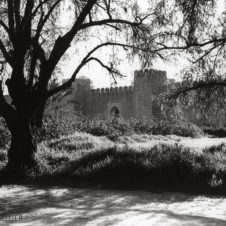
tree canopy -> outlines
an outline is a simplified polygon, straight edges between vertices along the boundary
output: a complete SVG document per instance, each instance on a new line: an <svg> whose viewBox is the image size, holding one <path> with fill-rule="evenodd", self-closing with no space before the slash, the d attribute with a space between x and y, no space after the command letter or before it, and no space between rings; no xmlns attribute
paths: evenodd
<svg viewBox="0 0 226 226"><path fill-rule="evenodd" d="M225 97L226 77L225 73L226 41L226 6L225 1L219 1L209 0L205 1L201 0L187 0L174 0L176 1L171 1L172 5L167 7L169 9L164 13L174 21L174 26L176 30L172 28L168 29L171 34L174 41L171 43L162 42L162 46L167 49L175 51L182 56L186 56L190 62L189 67L183 69L181 73L183 82L175 89L172 97L176 98L180 97L188 103L188 101L205 106L208 110L210 105L218 103L218 106L224 107L226 98Z"/></svg>

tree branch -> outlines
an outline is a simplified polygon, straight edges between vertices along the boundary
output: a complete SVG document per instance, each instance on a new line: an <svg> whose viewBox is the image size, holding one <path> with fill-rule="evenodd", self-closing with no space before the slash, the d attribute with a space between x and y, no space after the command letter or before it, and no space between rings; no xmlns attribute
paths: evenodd
<svg viewBox="0 0 226 226"><path fill-rule="evenodd" d="M20 29L20 21L21 23L20 19L21 21L20 14L20 8L21 0L16 0L18 1L14 1L14 13L15 15L16 29L18 33Z"/></svg>
<svg viewBox="0 0 226 226"><path fill-rule="evenodd" d="M11 0L7 0L8 8L8 24L10 36L10 38L15 45L14 41L15 29L14 25L14 21L13 6L13 1Z"/></svg>
<svg viewBox="0 0 226 226"><path fill-rule="evenodd" d="M221 44L225 44L226 42L226 38L222 38L218 39L214 39L201 43L196 42L194 43L188 43L187 45L183 46L168 46L162 43L157 42L158 46L159 45L164 47L157 50L184 50L188 49L192 47L203 47L211 44L215 44L219 42L221 42Z"/></svg>
<svg viewBox="0 0 226 226"><path fill-rule="evenodd" d="M80 30L90 27L103 25L116 24L126 24L134 27L137 26L141 25L141 21L139 22L133 22L125 20L115 19L104 19L106 20L94 21L89 23L85 23L80 26Z"/></svg>
<svg viewBox="0 0 226 226"><path fill-rule="evenodd" d="M32 12L34 5L34 0L31 0L27 1L27 2L23 18L21 22L21 26L22 25L20 29L20 32L23 31L23 36L24 40L22 41L26 42L27 45L25 46L29 47L31 39L31 35L32 19Z"/></svg>
<svg viewBox="0 0 226 226"><path fill-rule="evenodd" d="M5 47L1 39L0 40L0 49L6 61L12 66L13 64L12 60Z"/></svg>
<svg viewBox="0 0 226 226"><path fill-rule="evenodd" d="M113 74L118 75L122 77L126 77L124 76L117 70L113 68L113 66L110 67L106 65L100 60L98 58L92 57L90 58L89 58L87 62L89 62L93 60L97 62L98 63L109 72L112 76L114 80L115 84L117 84L117 82L114 76L115 75Z"/></svg>
<svg viewBox="0 0 226 226"><path fill-rule="evenodd" d="M211 48L206 51L205 52L204 54L194 61L191 62L194 64L201 60L211 53L212 51L222 45L221 44L220 42L219 44L215 45Z"/></svg>
<svg viewBox="0 0 226 226"><path fill-rule="evenodd" d="M37 6L32 13L32 17L34 17L40 8L42 8L43 5L49 1L51 0L43 0L45 1L40 1L40 2Z"/></svg>
<svg viewBox="0 0 226 226"><path fill-rule="evenodd" d="M9 104L7 103L3 94L2 83L2 81L0 81L0 116L2 116L6 121L6 122L10 128L11 123L12 125L13 119L15 119L16 113L15 109Z"/></svg>
<svg viewBox="0 0 226 226"><path fill-rule="evenodd" d="M193 83L193 85L188 87L183 87L179 90L178 90L171 95L170 94L170 99L177 99L180 95L193 91L205 88L220 87L226 87L226 79L222 81L216 81L212 80L214 81L202 82L204 81Z"/></svg>
<svg viewBox="0 0 226 226"><path fill-rule="evenodd" d="M35 34L36 39L38 39L43 28L49 18L53 11L56 7L62 0L57 0L51 7L44 18L41 16L44 14L41 14L40 20L38 24L36 35Z"/></svg>
<svg viewBox="0 0 226 226"><path fill-rule="evenodd" d="M45 54L45 53L41 45L42 44L37 43L34 37L32 44L33 46L31 61L29 76L28 87L32 87L33 83L35 70L37 61L39 59L41 63L41 67L45 67L44 66L47 60Z"/></svg>
<svg viewBox="0 0 226 226"><path fill-rule="evenodd" d="M109 71L109 72L121 75L122 77L123 75L118 71L114 70L106 65L105 65L98 59L94 57L90 57L91 55L99 49L106 46L117 46L125 48L136 48L140 50L144 50L141 48L130 45L119 43L107 42L99 45L94 48L84 57L82 61L76 69L69 80L63 84L47 92L47 98L71 86L81 68L86 65L86 64L92 60L94 60L96 61ZM146 51L148 50L146 49L145 49Z"/></svg>
<svg viewBox="0 0 226 226"><path fill-rule="evenodd" d="M70 31L66 33L63 37L59 37L56 41L52 51L46 65L44 72L40 74L38 87L40 91L41 93L43 89L43 88L47 86L48 82L51 77L52 73L55 68L55 67L63 55L67 50L69 47L71 42L79 30L86 17L92 9L95 4L98 0L88 0L84 8L82 10L79 16Z"/></svg>
<svg viewBox="0 0 226 226"><path fill-rule="evenodd" d="M9 36L10 34L10 32L8 26L1 20L0 19L0 24L4 29L7 33Z"/></svg>

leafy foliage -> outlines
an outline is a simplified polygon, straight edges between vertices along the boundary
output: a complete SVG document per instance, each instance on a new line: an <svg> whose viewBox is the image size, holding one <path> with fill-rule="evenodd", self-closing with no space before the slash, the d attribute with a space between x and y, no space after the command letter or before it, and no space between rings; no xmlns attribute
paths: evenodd
<svg viewBox="0 0 226 226"><path fill-rule="evenodd" d="M5 124L5 122L1 117L0 119L0 149L3 148L5 148L8 144L9 146L10 138L10 133L8 129Z"/></svg>
<svg viewBox="0 0 226 226"><path fill-rule="evenodd" d="M75 115L71 115L58 122L52 114L47 114L45 118L44 126L36 132L36 136L38 141L47 140L54 138L58 138L63 135L72 134L77 131L85 132L97 136L106 136L112 140L117 140L121 136L125 135L138 134L145 134L166 135L170 135L172 134L180 136L189 137L196 137L201 136L204 134L202 130L193 124L188 122L175 120L176 121L170 121L164 120L160 121L144 120L139 120L135 119L125 120L119 119L115 121L109 120L91 119L81 116Z"/></svg>

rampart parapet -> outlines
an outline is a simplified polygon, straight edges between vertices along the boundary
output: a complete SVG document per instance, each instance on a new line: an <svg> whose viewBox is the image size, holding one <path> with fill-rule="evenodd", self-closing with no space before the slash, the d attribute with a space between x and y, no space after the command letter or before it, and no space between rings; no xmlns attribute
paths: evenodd
<svg viewBox="0 0 226 226"><path fill-rule="evenodd" d="M155 108L153 100L157 96L165 89L165 85L163 85L167 83L166 72L152 69L147 69L143 70L139 70L134 72L134 77L133 86L125 86L104 88L100 88L92 89L91 82L89 79L83 78L77 79L73 84L74 90L72 98L79 101L82 105L73 104L72 108L76 111L81 111L84 115L91 116L101 115L104 117L112 117L112 107L118 109L119 115L126 118L135 117L148 117L150 118L159 114L160 116L159 109Z"/></svg>
<svg viewBox="0 0 226 226"><path fill-rule="evenodd" d="M152 77L153 79L161 77L165 79L167 78L167 76L166 71L163 71L151 69L147 70L149 69L144 69L146 70L136 70L134 73L134 75L135 79L139 77L148 76Z"/></svg>
<svg viewBox="0 0 226 226"><path fill-rule="evenodd" d="M122 94L126 93L131 92L133 91L133 87L131 86L122 86L118 87L104 88L98 89L100 88L90 90L91 93L95 95L102 94Z"/></svg>

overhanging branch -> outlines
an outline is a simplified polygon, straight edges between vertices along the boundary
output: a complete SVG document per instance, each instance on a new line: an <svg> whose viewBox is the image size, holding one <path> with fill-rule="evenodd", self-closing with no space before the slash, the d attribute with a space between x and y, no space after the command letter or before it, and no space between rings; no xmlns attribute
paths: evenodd
<svg viewBox="0 0 226 226"><path fill-rule="evenodd" d="M12 66L13 63L11 58L6 49L1 39L0 40L0 49L6 61Z"/></svg>
<svg viewBox="0 0 226 226"><path fill-rule="evenodd" d="M217 87L226 87L226 78L225 80L219 81L200 82L196 82L196 84L194 81L193 85L186 87L182 87L178 90L174 92L174 93L170 95L170 99L176 99L181 95L197 90L201 89Z"/></svg>
<svg viewBox="0 0 226 226"><path fill-rule="evenodd" d="M97 26L105 25L114 24L124 24L129 25L135 27L141 25L141 24L143 20L142 20L138 22L133 22L125 20L115 19L104 19L106 20L94 21L89 23L85 23L80 26L80 30L90 27Z"/></svg>
<svg viewBox="0 0 226 226"><path fill-rule="evenodd" d="M13 119L15 119L16 112L14 108L9 104L6 102L3 92L2 85L2 81L0 81L0 116L1 116L5 119L8 124L10 124L10 121L11 123Z"/></svg>
<svg viewBox="0 0 226 226"><path fill-rule="evenodd" d="M47 86L48 82L51 77L52 73L55 68L55 67L63 55L67 50L69 47L71 42L79 30L80 27L83 23L86 17L92 9L95 4L98 0L88 0L84 8L82 10L79 16L69 32L66 33L63 37L59 37L56 41L52 51L46 65L44 72L40 74L38 86L38 88L40 91Z"/></svg>
<svg viewBox="0 0 226 226"><path fill-rule="evenodd" d="M152 50L142 49L142 48L131 45L121 43L107 42L105 43L103 43L95 47L84 57L82 61L76 69L69 80L63 84L53 89L48 91L47 96L47 98L71 86L77 75L82 68L83 67L89 62L92 60L94 60L97 62L111 73L121 75L119 76L123 76L120 72L108 66L103 64L98 58L92 57L91 56L92 54L98 50L103 47L110 46L118 46L124 48L133 48L144 51L154 51L156 50ZM113 78L115 79L114 76Z"/></svg>
<svg viewBox="0 0 226 226"><path fill-rule="evenodd" d="M7 33L9 36L10 34L10 32L8 26L1 20L0 19L0 24L4 29Z"/></svg>

